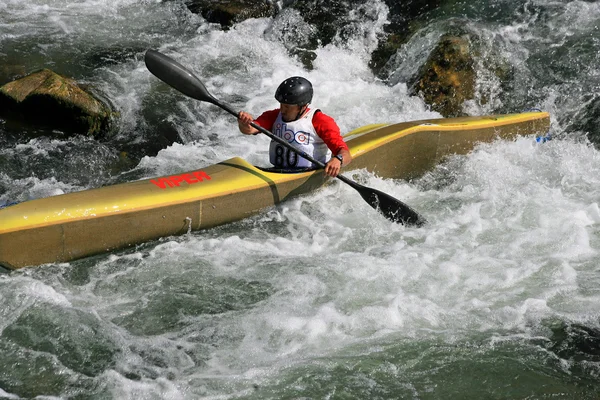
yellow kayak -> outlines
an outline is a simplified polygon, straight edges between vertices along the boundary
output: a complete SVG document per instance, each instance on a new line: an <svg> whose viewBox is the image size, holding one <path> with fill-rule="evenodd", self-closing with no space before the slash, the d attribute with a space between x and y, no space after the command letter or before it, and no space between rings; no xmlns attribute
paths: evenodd
<svg viewBox="0 0 600 400"><path fill-rule="evenodd" d="M48 263L65 262L134 245L162 237L183 234L190 231L209 228L245 218L287 199L317 189L329 180L320 170L291 173L274 172L256 167L237 157L198 170L28 201L0 209L0 266L11 269ZM550 118L547 112L528 112L518 114L426 120L394 124L374 124L357 129L344 136L354 160L343 172L363 168L383 178L408 179L420 176L449 155L468 153L477 142L488 142L498 139L508 139L521 135L545 134L549 130Z"/></svg>

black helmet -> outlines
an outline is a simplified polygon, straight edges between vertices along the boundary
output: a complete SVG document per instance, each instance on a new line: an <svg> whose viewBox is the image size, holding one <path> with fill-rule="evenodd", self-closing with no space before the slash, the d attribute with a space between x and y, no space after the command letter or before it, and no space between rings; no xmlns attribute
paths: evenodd
<svg viewBox="0 0 600 400"><path fill-rule="evenodd" d="M297 77L291 77L283 81L276 90L275 97L279 103L297 105L301 106L311 102L313 95L313 91L312 84L305 78L295 76Z"/></svg>

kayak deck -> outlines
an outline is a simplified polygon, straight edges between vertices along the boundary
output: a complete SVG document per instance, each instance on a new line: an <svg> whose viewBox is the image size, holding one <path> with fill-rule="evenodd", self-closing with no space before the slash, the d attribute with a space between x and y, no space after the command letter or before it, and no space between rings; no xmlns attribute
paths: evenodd
<svg viewBox="0 0 600 400"><path fill-rule="evenodd" d="M201 169L180 174L120 184L28 201L0 209L0 265L12 269L52 262L64 262L133 245L166 236L183 234L192 230L206 229L248 217L267 207L277 204L289 198L318 189L329 180L320 169L294 173L282 173L256 167L236 157ZM549 130L549 115L543 111L519 114L427 120L392 124L378 124L366 126L351 132L345 137L354 161L344 171L363 168L383 178L411 179L419 176L433 167L449 154L463 154L469 152L477 142L488 142L498 138L506 139L520 135L543 134Z"/></svg>

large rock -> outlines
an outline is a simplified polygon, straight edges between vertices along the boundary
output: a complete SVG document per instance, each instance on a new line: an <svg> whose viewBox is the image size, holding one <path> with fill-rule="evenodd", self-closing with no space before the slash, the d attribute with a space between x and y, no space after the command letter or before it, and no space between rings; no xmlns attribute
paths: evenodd
<svg viewBox="0 0 600 400"><path fill-rule="evenodd" d="M60 130L66 133L78 133L98 136L106 132L109 128L113 113L107 105L86 91L73 80L59 75L48 69L43 69L25 77L6 84L0 88L0 115L5 118L13 120L22 120L31 124Z"/></svg>
<svg viewBox="0 0 600 400"><path fill-rule="evenodd" d="M273 16L279 10L275 1L263 0L186 0L185 2L189 10L194 13L202 15L207 21L220 24L222 27L227 28L238 22L251 18L257 18Z"/></svg>
<svg viewBox="0 0 600 400"><path fill-rule="evenodd" d="M474 67L474 61L471 54L469 38L463 36L459 37L446 35L442 37L437 45L420 71L418 80L412 90L413 94L422 96L424 100L434 110L446 117L464 116L463 107L464 101L473 99L475 94L476 75Z"/></svg>

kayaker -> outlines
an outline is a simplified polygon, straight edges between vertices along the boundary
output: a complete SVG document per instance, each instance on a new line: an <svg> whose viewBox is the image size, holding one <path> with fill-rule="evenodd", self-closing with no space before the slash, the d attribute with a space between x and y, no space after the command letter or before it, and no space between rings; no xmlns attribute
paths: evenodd
<svg viewBox="0 0 600 400"><path fill-rule="evenodd" d="M309 108L313 95L312 84L306 78L296 76L284 80L276 90L275 98L280 104L280 108L267 111L255 119L247 112L241 111L238 116L238 124L241 132L248 135L253 135L260 132L249 124L253 122L268 130L274 134L285 139L295 148L326 164L325 173L333 178L338 175L342 166L347 166L353 159L334 119L318 109ZM299 169L313 167L312 163L276 142L271 140L270 149L270 162L277 168Z"/></svg>

